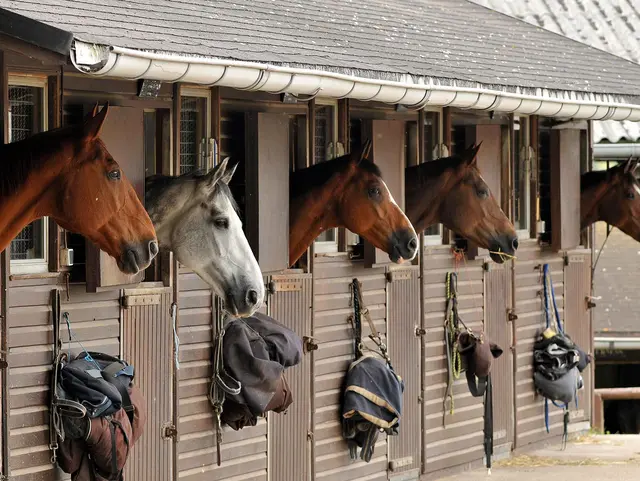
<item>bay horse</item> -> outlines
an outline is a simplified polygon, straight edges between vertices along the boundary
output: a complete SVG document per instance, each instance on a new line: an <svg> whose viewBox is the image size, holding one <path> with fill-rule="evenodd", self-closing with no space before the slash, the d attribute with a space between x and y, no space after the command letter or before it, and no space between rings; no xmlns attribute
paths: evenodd
<svg viewBox="0 0 640 481"><path fill-rule="evenodd" d="M153 225L134 189L99 137L100 131L108 113L109 106L107 102L100 113L90 113L82 124L43 132L21 141L0 146L0 251L6 249L10 242L25 226L41 217L48 216L66 230L83 235L116 259L119 270L133 275L147 267L159 251Z"/></svg>
<svg viewBox="0 0 640 481"><path fill-rule="evenodd" d="M640 241L640 186L634 174L640 161L629 159L604 171L591 171L581 175L581 230L598 221L604 221L616 227L637 241Z"/></svg>
<svg viewBox="0 0 640 481"><path fill-rule="evenodd" d="M171 250L178 261L198 274L225 302L225 309L234 316L248 317L261 307L265 293L264 282L261 271L242 228L242 224L237 212L237 206L228 185L238 164L229 168L228 157L207 173L197 172L188 173L177 177L161 175L147 176L145 198L147 210L154 224L161 248Z"/></svg>
<svg viewBox="0 0 640 481"><path fill-rule="evenodd" d="M397 204L383 180L379 168L369 158L371 150L371 141L367 141L361 148L351 153L304 169L296 170L290 177L290 219L289 264L293 265L320 234L330 228L344 227L363 237L377 248L387 252L391 260L396 263L415 258L418 248L418 239L415 231L408 218Z"/></svg>
<svg viewBox="0 0 640 481"><path fill-rule="evenodd" d="M502 210L480 173L477 164L477 154L481 144L467 149L459 155L442 158L405 168L405 197L409 219L418 232L434 224L441 223L449 229L490 251L491 258L498 263L504 262L503 253L513 257L518 247L518 239L514 227Z"/></svg>

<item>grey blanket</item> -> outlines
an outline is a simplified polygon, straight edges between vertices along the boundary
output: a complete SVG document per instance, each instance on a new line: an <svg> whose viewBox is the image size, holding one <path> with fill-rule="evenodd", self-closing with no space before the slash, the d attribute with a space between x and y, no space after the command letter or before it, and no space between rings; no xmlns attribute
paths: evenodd
<svg viewBox="0 0 640 481"><path fill-rule="evenodd" d="M281 384L281 377L285 369L300 363L303 355L302 341L297 334L267 315L257 313L250 317L243 319L230 319L225 326L225 335L223 343L224 365L227 373L242 383L240 395L226 395L227 400L245 405L254 413L263 414Z"/></svg>

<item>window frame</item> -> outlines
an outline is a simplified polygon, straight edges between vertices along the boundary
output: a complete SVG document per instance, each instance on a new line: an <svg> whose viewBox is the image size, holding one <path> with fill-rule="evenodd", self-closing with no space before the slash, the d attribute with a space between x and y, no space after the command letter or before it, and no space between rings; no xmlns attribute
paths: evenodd
<svg viewBox="0 0 640 481"><path fill-rule="evenodd" d="M332 129L332 137L329 143L333 145L333 157L327 157L327 161L336 157L336 153L338 140L338 104L337 100L333 99L315 98L315 108L331 107L333 112L331 121ZM320 241L316 240L314 242L314 252L323 254L330 253L337 253L339 250L339 232L338 228L327 229L327 232L333 232L333 240ZM315 151L310 153L310 160L311 165L315 165ZM315 119L315 109L314 111L314 121Z"/></svg>
<svg viewBox="0 0 640 481"><path fill-rule="evenodd" d="M524 201L524 208L523 212L524 222L520 219L520 224L526 226L523 228L516 228L516 234L519 240L528 239L531 237L531 198L530 194L531 190L531 170L533 166L532 158L528 160L529 168L521 169L519 173L524 174L524 179L515 179L515 164L512 169L513 201L512 212L510 216L512 222L515 222L516 206L516 200L515 193L516 181L521 182L524 186L524 191L520 192L521 202ZM522 162L521 158L523 154L528 155L526 151L531 149L530 132L530 124L531 118L525 114L516 116L517 122L513 121L514 129L514 139L516 130L520 131L518 146L513 144L512 148L517 149L514 153L514 160L518 162Z"/></svg>
<svg viewBox="0 0 640 481"><path fill-rule="evenodd" d="M49 217L41 217L43 228L42 227L43 257L34 259L10 259L10 271L12 275L33 274L43 274L49 272L49 263L50 257L53 253L49 252ZM38 88L42 90L40 109L41 123L40 132L48 131L48 109L49 105L48 80L46 76L31 75L19 73L10 73L8 76L8 85L16 87L27 87ZM9 129L9 136L11 132L11 112L9 103L8 107Z"/></svg>

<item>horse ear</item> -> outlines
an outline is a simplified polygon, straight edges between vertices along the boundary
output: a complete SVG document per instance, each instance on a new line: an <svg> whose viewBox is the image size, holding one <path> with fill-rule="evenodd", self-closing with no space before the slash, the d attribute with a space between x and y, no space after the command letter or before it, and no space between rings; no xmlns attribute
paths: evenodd
<svg viewBox="0 0 640 481"><path fill-rule="evenodd" d="M99 113L95 113L98 107L97 103L94 109L94 115L90 118L86 119L83 127L83 131L85 138L92 140L98 137L102 128L104 122L108 113L109 108L109 104L107 101L102 109Z"/></svg>
<svg viewBox="0 0 640 481"><path fill-rule="evenodd" d="M629 173L633 174L638 166L639 159L633 160L633 156L631 156L627 159L623 165L624 166L623 170L625 174Z"/></svg>
<svg viewBox="0 0 640 481"><path fill-rule="evenodd" d="M477 154L483 142L482 140L479 144L475 145L475 144L467 149L464 154L464 156L467 161L468 165L475 165L477 162Z"/></svg>
<svg viewBox="0 0 640 481"><path fill-rule="evenodd" d="M92 115L90 116L94 117L98 112L99 104L97 101L96 103L92 110Z"/></svg>
<svg viewBox="0 0 640 481"><path fill-rule="evenodd" d="M238 163L235 163L232 167L228 167L228 162L230 158L228 157L223 160L223 162L227 162L227 167L224 173L220 176L220 181L228 185L232 178L238 166Z"/></svg>
<svg viewBox="0 0 640 481"><path fill-rule="evenodd" d="M223 160L216 166L207 173L203 180L203 184L207 194L211 194L214 192L216 184L224 178L227 172L227 167L229 158L228 157Z"/></svg>
<svg viewBox="0 0 640 481"><path fill-rule="evenodd" d="M369 158L372 148L372 143L371 139L367 139L361 149L360 154L359 154L357 163L361 163L360 162L365 159L369 160Z"/></svg>

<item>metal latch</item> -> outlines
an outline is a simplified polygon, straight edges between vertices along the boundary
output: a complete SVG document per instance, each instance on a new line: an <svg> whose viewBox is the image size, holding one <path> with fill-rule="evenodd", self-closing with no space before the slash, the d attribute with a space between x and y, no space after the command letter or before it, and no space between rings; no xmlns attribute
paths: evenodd
<svg viewBox="0 0 640 481"><path fill-rule="evenodd" d="M303 336L303 340L304 346L306 352L310 352L318 349L318 345L316 340L313 338L309 336Z"/></svg>
<svg viewBox="0 0 640 481"><path fill-rule="evenodd" d="M518 318L517 314L512 310L508 310L508 320L511 321L516 321Z"/></svg>
<svg viewBox="0 0 640 481"><path fill-rule="evenodd" d="M426 335L426 329L420 327L416 327L415 330L415 335L419 337L419 336L423 336Z"/></svg>
<svg viewBox="0 0 640 481"><path fill-rule="evenodd" d="M162 437L165 439L173 439L177 438L178 433L177 429L173 424L169 423L163 426L163 432Z"/></svg>

